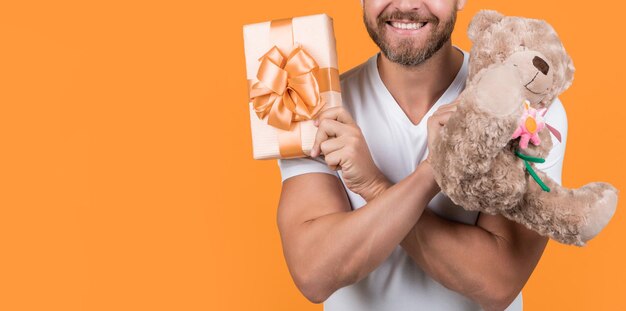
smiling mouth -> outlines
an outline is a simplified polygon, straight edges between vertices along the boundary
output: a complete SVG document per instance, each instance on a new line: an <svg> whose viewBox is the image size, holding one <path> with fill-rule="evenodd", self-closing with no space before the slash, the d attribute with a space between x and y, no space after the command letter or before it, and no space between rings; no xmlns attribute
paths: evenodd
<svg viewBox="0 0 626 311"><path fill-rule="evenodd" d="M542 95L545 93L542 93L536 92L532 90L526 86L524 86L528 91L534 94L538 95Z"/></svg>
<svg viewBox="0 0 626 311"><path fill-rule="evenodd" d="M401 30L417 30L423 27L428 23L426 22L420 22L400 21L390 20L385 23L393 28Z"/></svg>
<svg viewBox="0 0 626 311"><path fill-rule="evenodd" d="M524 86L528 91L536 95L544 95L544 93L542 93L536 92L532 90L527 86L530 84L535 80L538 75L538 71L529 83L525 84ZM517 67L518 66L514 65L515 66Z"/></svg>

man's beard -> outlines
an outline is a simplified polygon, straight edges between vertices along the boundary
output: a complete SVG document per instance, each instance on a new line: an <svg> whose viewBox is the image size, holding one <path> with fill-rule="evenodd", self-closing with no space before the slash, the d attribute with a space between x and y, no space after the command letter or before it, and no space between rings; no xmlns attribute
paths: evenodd
<svg viewBox="0 0 626 311"><path fill-rule="evenodd" d="M421 18L416 11L406 12L395 11L389 14L382 14L376 18L376 27L372 27L368 22L365 11L363 17L366 28L372 40L376 43L383 53L390 61L406 66L414 66L422 63L431 57L450 39L454 26L456 18L456 10L454 10L451 19L440 28L439 21L436 17L428 18ZM421 22L426 21L430 24L432 30L424 48L414 47L412 38L401 39L395 47L384 40L387 29L387 21L391 19L402 20L408 22Z"/></svg>

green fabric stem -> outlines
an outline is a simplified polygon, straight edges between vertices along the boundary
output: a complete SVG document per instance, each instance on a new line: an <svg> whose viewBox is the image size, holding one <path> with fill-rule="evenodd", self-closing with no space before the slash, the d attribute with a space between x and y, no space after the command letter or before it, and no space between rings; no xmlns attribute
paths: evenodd
<svg viewBox="0 0 626 311"><path fill-rule="evenodd" d="M521 153L517 150L515 150L515 154L521 159L523 160L525 165L526 169L529 173L542 189L543 191L550 192L550 188L541 180L532 167L529 162L540 163L544 163L546 159L525 155Z"/></svg>

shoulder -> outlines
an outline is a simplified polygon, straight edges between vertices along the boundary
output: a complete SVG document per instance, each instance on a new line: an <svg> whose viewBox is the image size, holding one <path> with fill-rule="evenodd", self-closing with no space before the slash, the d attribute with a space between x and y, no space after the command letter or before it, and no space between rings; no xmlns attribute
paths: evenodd
<svg viewBox="0 0 626 311"><path fill-rule="evenodd" d="M347 91L355 86L362 85L364 80L367 76L368 72L368 67L371 61L371 57L369 59L345 72L340 75L340 81L342 89L342 93L345 89Z"/></svg>
<svg viewBox="0 0 626 311"><path fill-rule="evenodd" d="M560 130L567 131L567 115L564 106L561 101L557 96L554 100L548 109L546 113L545 118L546 122L552 126Z"/></svg>
<svg viewBox="0 0 626 311"><path fill-rule="evenodd" d="M567 119L567 117L565 113L565 108L563 104L559 98L557 96L552 102L552 103L548 109L548 111L545 116L551 115L553 116Z"/></svg>
<svg viewBox="0 0 626 311"><path fill-rule="evenodd" d="M567 138L568 122L564 106L558 97L552 102L544 118L545 122L559 132L561 137L561 141L559 141L555 138L554 133L550 134L553 144L553 146L545 160L545 162L537 164L536 168L545 172L545 173L559 184L561 184L561 178Z"/></svg>
<svg viewBox="0 0 626 311"><path fill-rule="evenodd" d="M364 62L341 74L340 79L341 95L344 108L350 112L353 117L355 117L355 103L361 103L366 99L370 97L368 92L373 90L370 74L371 74L370 69L372 58L370 58Z"/></svg>
<svg viewBox="0 0 626 311"><path fill-rule="evenodd" d="M367 60L360 64L352 68L345 72L340 75L340 81L344 82L345 81L349 81L354 79L354 78L364 74L367 68L367 67L371 60L371 58L368 58Z"/></svg>

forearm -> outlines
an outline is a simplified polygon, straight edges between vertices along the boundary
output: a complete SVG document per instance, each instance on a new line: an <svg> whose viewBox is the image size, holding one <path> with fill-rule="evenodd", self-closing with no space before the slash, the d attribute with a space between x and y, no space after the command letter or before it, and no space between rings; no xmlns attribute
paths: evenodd
<svg viewBox="0 0 626 311"><path fill-rule="evenodd" d="M411 175L394 185L389 184L385 186L386 190L362 207L354 211L346 213L335 213L323 216L307 222L301 231L300 246L294 250L300 254L284 254L288 257L297 258L292 269L299 271L306 271L306 275L299 283L308 286L302 291L308 291L315 300L322 301L339 288L356 282L366 276L384 261L409 232L421 214L425 205L437 193L438 188L432 177L431 168L421 164ZM431 182L416 182L419 180L430 180Z"/></svg>
<svg viewBox="0 0 626 311"><path fill-rule="evenodd" d="M430 276L446 287L471 298L481 300L485 290L485 284L493 281L488 280L493 277L487 270L498 267L487 267L498 263L486 260L486 254L498 253L498 248L501 247L496 237L478 227L448 221L437 216L431 210L424 213L410 233L401 243L403 247L416 263ZM500 269L493 269L494 272Z"/></svg>
<svg viewBox="0 0 626 311"><path fill-rule="evenodd" d="M526 253L518 251L515 247L515 241L490 232L478 226L464 224L447 220L436 215L429 210L424 212L419 220L401 244L414 261L430 276L446 287L463 295L477 302L486 310L501 310L508 306L521 290L539 259L542 251L530 250ZM527 254L539 254L535 256Z"/></svg>

